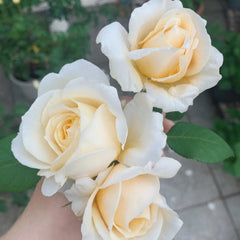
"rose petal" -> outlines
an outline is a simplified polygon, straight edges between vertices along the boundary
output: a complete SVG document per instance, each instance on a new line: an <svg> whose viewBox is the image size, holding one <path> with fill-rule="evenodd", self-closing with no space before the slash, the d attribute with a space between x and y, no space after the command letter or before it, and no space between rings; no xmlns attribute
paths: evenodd
<svg viewBox="0 0 240 240"><path fill-rule="evenodd" d="M65 191L64 193L68 199L68 200L72 202L72 209L76 216L81 216L84 212L89 199L94 192L95 192L96 195L96 188L97 190L99 185L100 186L105 179L107 175L108 175L112 168L108 168L104 171L100 172L97 177L96 180L92 180L91 178L87 177L85 177L77 179L70 189ZM80 205L77 204L80 203ZM79 203L74 203L77 202Z"/></svg>
<svg viewBox="0 0 240 240"><path fill-rule="evenodd" d="M71 161L68 161L65 165L61 170L62 173L71 178L76 179L89 176L90 177L95 177L101 171L102 171L107 168L114 159L116 155L116 151L113 149L101 149L84 155L78 158Z"/></svg>
<svg viewBox="0 0 240 240"><path fill-rule="evenodd" d="M70 146L60 155L52 162L50 170L55 173L63 168L67 162L71 160L71 158L78 148L79 145L80 133L79 131L76 131L76 134Z"/></svg>
<svg viewBox="0 0 240 240"><path fill-rule="evenodd" d="M102 104L96 111L94 116L88 126L81 134L79 145L77 150L72 157L75 158L84 154L89 153L97 149L111 149L115 150L116 154L118 155L120 151L121 147L120 143L118 139L116 130L115 117L109 110L107 104ZM104 161L104 159L101 160ZM114 160L116 159L111 159Z"/></svg>
<svg viewBox="0 0 240 240"><path fill-rule="evenodd" d="M211 46L211 51L209 60L206 65L199 74L194 75L188 78L187 77L187 81L191 82L191 85L192 84L198 88L200 92L201 92L214 86L218 83L222 76L220 75L219 70L223 63L223 56L216 48L212 47Z"/></svg>
<svg viewBox="0 0 240 240"><path fill-rule="evenodd" d="M166 136L163 132L163 125L162 127L163 118L161 114L152 112L153 107L150 99L143 93L135 95L134 100L128 103L124 110L127 120L129 132L124 151L122 151L119 157L119 161L130 166L139 165L145 165L149 161L157 161L161 158L162 154L162 150L166 143Z"/></svg>
<svg viewBox="0 0 240 240"><path fill-rule="evenodd" d="M198 45L194 52L192 59L187 72L187 76L190 76L199 73L203 68L206 64L210 56L211 41L210 37L207 32L206 27L206 21L193 11L194 10L189 9L185 9L186 12L191 16L191 20L192 20L194 24L196 29L196 33L195 38L199 40Z"/></svg>
<svg viewBox="0 0 240 240"><path fill-rule="evenodd" d="M112 77L118 81L121 86L122 90L127 91L132 91L136 92L140 91L143 87L141 77L138 72L135 68L132 62L127 55L129 50L129 46L127 38L127 32L119 23L115 22L103 28L100 32L97 37L97 43L101 43L101 49L104 54L109 58L110 64L110 72Z"/></svg>
<svg viewBox="0 0 240 240"><path fill-rule="evenodd" d="M92 208L92 215L94 216L92 216L95 228L96 228L96 230L101 237L101 239L112 240L109 235L109 232L107 228L106 227L105 223L104 223L102 215L100 213L96 203L94 201Z"/></svg>
<svg viewBox="0 0 240 240"><path fill-rule="evenodd" d="M132 57L134 52L136 53L140 51L144 53L144 55L147 54L143 52L148 52L152 50L150 54L140 59L136 60L136 63L140 72L144 75L155 79L159 78L164 78L175 74L178 73L179 58L183 55L185 50L183 49L178 49L170 47L160 47L162 48L154 49L149 49L151 48L138 50L130 53Z"/></svg>
<svg viewBox="0 0 240 240"><path fill-rule="evenodd" d="M175 176L180 168L181 168L181 164L177 161L175 159L166 157L162 157L156 164L152 163L149 163L149 167L150 165L153 172L153 174L155 174L161 178L171 178Z"/></svg>
<svg viewBox="0 0 240 240"><path fill-rule="evenodd" d="M101 236L97 233L96 228L93 222L93 209L92 211L93 205L93 201L97 193L98 189L97 187L89 199L83 216L83 221L81 229L82 235L82 239L91 240L102 240Z"/></svg>
<svg viewBox="0 0 240 240"><path fill-rule="evenodd" d="M95 181L90 178L81 178L76 181L76 184L73 185L72 188L64 192L65 195L70 202L72 202L72 204L71 204L73 212L78 216L82 216L85 210L85 208L87 204L88 198L90 197L96 186L96 185Z"/></svg>
<svg viewBox="0 0 240 240"><path fill-rule="evenodd" d="M11 147L11 149L16 159L22 164L29 167L39 169L46 169L50 166L48 164L40 161L33 156L28 152L25 149L22 139L22 134L20 131L17 136L13 139Z"/></svg>
<svg viewBox="0 0 240 240"><path fill-rule="evenodd" d="M52 177L46 178L44 180L42 185L41 190L44 196L49 196L47 197L54 195L63 185L63 184L61 185L55 181L55 179L53 175Z"/></svg>
<svg viewBox="0 0 240 240"><path fill-rule="evenodd" d="M48 169L40 169L37 174L39 176L40 176L48 178L54 175L54 172L53 172Z"/></svg>
<svg viewBox="0 0 240 240"><path fill-rule="evenodd" d="M149 240L149 239L153 240L157 240L161 239L159 237L162 229L163 223L163 218L161 213L161 209L157 206L153 204L151 204L151 218L150 227L143 236L139 237L139 240Z"/></svg>
<svg viewBox="0 0 240 240"><path fill-rule="evenodd" d="M114 223L114 217L118 207L120 199L122 188L121 183L117 183L119 184L115 184L103 189L99 190L99 191L96 196L96 200L95 200L100 213L109 231L111 231Z"/></svg>
<svg viewBox="0 0 240 240"><path fill-rule="evenodd" d="M153 201L153 200L158 193L160 187L158 178L152 175L141 175L123 182L122 183L122 192L119 203L114 220L115 224L124 229L128 229L130 222L135 218L141 215L141 214ZM144 191L141 190L144 189Z"/></svg>
<svg viewBox="0 0 240 240"><path fill-rule="evenodd" d="M188 66L191 60L192 52L193 51L188 51L183 55L179 55L179 58L176 58L179 60L178 65L175 72L174 73L173 71L171 75L171 67L170 70L166 65L166 69L163 73L167 75L160 76L156 78L153 78L151 79L155 81L160 83L162 82L163 84L168 83L172 83L176 85L179 84L181 84L180 81L185 75L186 71L187 73ZM148 81L145 81L145 86L147 82ZM154 83L153 81L151 82Z"/></svg>
<svg viewBox="0 0 240 240"><path fill-rule="evenodd" d="M53 161L57 156L55 152L52 149L44 138L45 134L45 130L42 124L42 113L45 107L49 101L53 96L59 92L57 91L51 91L37 98L30 108L25 114L22 118L22 125L20 130L22 133L23 146L24 145L26 150L36 158L43 162L49 163Z"/></svg>
<svg viewBox="0 0 240 240"><path fill-rule="evenodd" d="M174 111L185 112L189 106L193 104L193 99L197 96L199 95L199 89L196 87L192 85L188 84L182 84L170 87L171 88L166 88L162 85L155 84L148 82L145 84L147 91L148 94L155 99L154 104L157 107L163 109L164 112L172 112Z"/></svg>
<svg viewBox="0 0 240 240"><path fill-rule="evenodd" d="M170 158L163 157L157 162L153 162L149 161L145 166L137 166L127 167L125 166L125 170L123 172L122 170L117 174L116 174L111 177L111 174L108 178L101 187L101 188L105 188L113 184L128 180L140 175L144 175L148 174L160 177L161 178L170 178L174 176L178 171L180 169L181 165L179 162L174 159ZM119 164L118 163L118 168L115 169L115 171L121 167L119 166L124 166L125 165Z"/></svg>
<svg viewBox="0 0 240 240"><path fill-rule="evenodd" d="M101 71L98 67L91 63L83 59L81 59L72 63L64 65L63 67L58 74L54 73L51 73L47 75L43 78L41 82L38 90L38 94L39 96L49 91L59 89L63 89L69 81L81 77L85 78L89 81L91 81L97 83L102 83L108 85L109 85L109 82L107 77L102 70Z"/></svg>
<svg viewBox="0 0 240 240"><path fill-rule="evenodd" d="M169 239L173 239L182 226L183 224L183 223L176 213L168 207L168 206L164 197L160 195L158 195L154 201L154 203L162 209L161 214L163 218L163 225L161 230L160 235L158 239L169 240Z"/></svg>

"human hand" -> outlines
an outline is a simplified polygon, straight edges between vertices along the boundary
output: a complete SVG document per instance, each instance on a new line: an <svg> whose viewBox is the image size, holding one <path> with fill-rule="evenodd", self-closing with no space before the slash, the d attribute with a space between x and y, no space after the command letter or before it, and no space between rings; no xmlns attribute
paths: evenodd
<svg viewBox="0 0 240 240"><path fill-rule="evenodd" d="M71 206L63 207L69 202L62 193L58 193L51 197L46 197L42 195L41 190L42 180L38 183L29 203L23 213L9 231L5 235L0 238L0 240L51 240L55 239L60 240L81 240L81 223L79 219L75 216L71 209Z"/></svg>

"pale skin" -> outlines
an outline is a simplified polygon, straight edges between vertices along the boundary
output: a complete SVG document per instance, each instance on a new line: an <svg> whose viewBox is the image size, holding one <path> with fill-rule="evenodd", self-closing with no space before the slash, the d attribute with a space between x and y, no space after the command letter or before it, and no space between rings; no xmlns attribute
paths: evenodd
<svg viewBox="0 0 240 240"><path fill-rule="evenodd" d="M0 238L0 240L51 240L55 239L60 240L81 240L81 223L79 219L75 216L71 209L71 206L64 206L69 202L62 193L58 193L51 197L46 197L42 195L41 191L42 179L38 184L30 201L26 208L22 214L12 227L5 235ZM167 133L174 124L173 122L165 118L163 123L164 129Z"/></svg>

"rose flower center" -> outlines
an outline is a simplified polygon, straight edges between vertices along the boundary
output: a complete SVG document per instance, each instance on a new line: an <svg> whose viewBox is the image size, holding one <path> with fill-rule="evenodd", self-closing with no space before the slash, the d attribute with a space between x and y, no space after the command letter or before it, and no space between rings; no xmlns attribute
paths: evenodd
<svg viewBox="0 0 240 240"><path fill-rule="evenodd" d="M64 122L60 122L55 131L54 137L56 142L59 146L63 153L67 148L68 148L72 141L75 135L75 133L77 129L79 126L79 117L75 116L69 116Z"/></svg>
<svg viewBox="0 0 240 240"><path fill-rule="evenodd" d="M68 111L64 112L58 113L52 116L49 120L45 130L45 137L47 140L51 148L59 155L65 151L71 144L80 126L80 118L76 113Z"/></svg>
<svg viewBox="0 0 240 240"><path fill-rule="evenodd" d="M142 51L143 56L135 61L139 71L149 80L152 80L161 83L172 83L182 79L187 70L192 58L193 43L195 38L195 27L192 22L190 16L186 13L179 13L174 11L170 11L165 14L162 17L156 25L154 29L147 34L143 40L139 42L138 49Z"/></svg>

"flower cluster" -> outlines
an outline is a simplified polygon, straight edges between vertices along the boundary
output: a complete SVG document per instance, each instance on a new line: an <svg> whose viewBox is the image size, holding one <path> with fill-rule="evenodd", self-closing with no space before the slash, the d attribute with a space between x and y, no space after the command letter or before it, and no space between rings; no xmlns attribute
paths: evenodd
<svg viewBox="0 0 240 240"><path fill-rule="evenodd" d="M97 38L97 42L101 42L103 53L109 58L111 74L120 84L123 90L137 92L133 99L123 108L115 87L110 86L108 78L98 67L85 60L80 60L64 66L58 74L50 73L41 81L38 92L38 97L23 117L19 133L12 143L12 151L20 163L29 167L39 169L38 175L45 177L42 187L42 193L46 196L51 196L64 187L64 193L70 202L74 213L82 220L82 239L87 240L113 239L172 240L183 224L177 214L169 208L164 198L160 193L160 178L172 178L181 166L179 162L163 155L167 137L163 130L163 115L153 111L153 107L161 107L165 112L174 111L184 112L200 92L216 84L220 78L219 69L222 63L222 56L212 45L205 28L205 21L189 9L184 9L180 1L164 0L151 0L141 7L134 10L129 23L129 33L118 23L111 24L102 29Z"/></svg>
<svg viewBox="0 0 240 240"><path fill-rule="evenodd" d="M24 165L39 169L38 175L45 177L42 187L42 193L46 196L51 196L71 181L75 183L65 193L72 205L72 209L76 215L83 218L82 233L83 239L133 239L137 237L143 237L156 236L161 239L163 235L171 239L180 228L181 222L176 214L167 205L164 199L159 192L160 185L159 178L169 178L175 175L180 167L179 163L174 159L163 157L163 149L166 143L166 136L163 130L163 117L160 113L152 112L153 105L147 94L139 93L127 104L123 111L116 89L110 86L107 77L98 67L84 60L79 60L73 63L65 65L58 74L51 73L42 80L39 87L38 97L27 113L23 116L19 134L12 142L12 150L18 160Z"/></svg>

